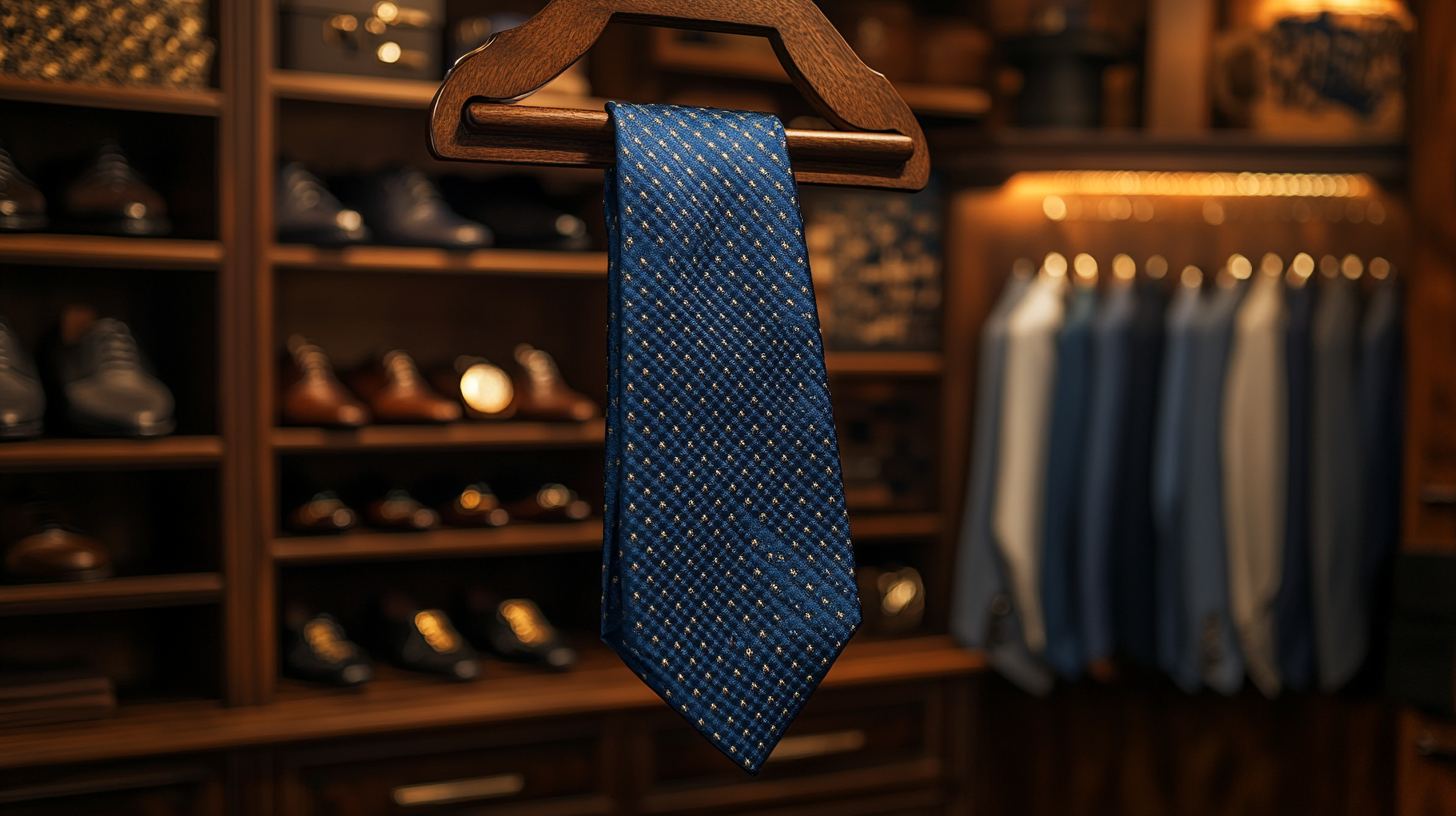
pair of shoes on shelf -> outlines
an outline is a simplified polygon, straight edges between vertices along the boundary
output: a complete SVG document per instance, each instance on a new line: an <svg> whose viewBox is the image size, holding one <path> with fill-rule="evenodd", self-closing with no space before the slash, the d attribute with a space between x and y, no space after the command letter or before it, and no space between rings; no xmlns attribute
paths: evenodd
<svg viewBox="0 0 1456 816"><path fill-rule="evenodd" d="M446 397L430 387L413 358L403 350L393 350L348 376L353 392L340 381L323 349L296 335L289 340L289 357L281 367L280 414L285 424L356 428L374 421L385 423L448 423L465 416L474 419L588 420L600 414L595 402L567 386L550 354L523 343L514 353L519 370L514 378L482 357L460 356L451 368L438 368L431 378Z"/></svg>
<svg viewBox="0 0 1456 816"><path fill-rule="evenodd" d="M65 419L74 430L94 436L155 437L171 433L175 428L173 396L168 388L156 378L126 324L111 318L100 318L92 307L70 306L64 309L51 354L54 386L65 407ZM28 439L42 434L48 404L40 374L7 321L0 317L0 439Z"/></svg>
<svg viewBox="0 0 1456 816"><path fill-rule="evenodd" d="M447 423L461 418L462 410L458 404L443 397L430 388L412 357L402 350L392 350L349 377L356 390L352 393L338 378L329 359L322 349L296 334L288 340L289 356L281 367L282 379L280 406L281 419L285 424L356 428L374 421L390 423Z"/></svg>
<svg viewBox="0 0 1456 816"><path fill-rule="evenodd" d="M487 483L477 481L454 493L436 510L415 499L407 490L396 488L368 504L363 515L364 522L374 529L398 532L413 532L434 529L442 523L459 528L490 528L504 526L513 520L538 521L580 521L590 516L590 504L564 485L553 483L546 484L532 494L508 503L502 503ZM343 533L359 524L360 514L350 508L331 490L316 494L285 516L285 527L294 532L312 534Z"/></svg>
<svg viewBox="0 0 1456 816"><path fill-rule="evenodd" d="M48 504L42 503L32 509L35 525L34 532L12 543L6 550L4 563L7 580L20 583L45 582L78 582L99 580L112 577L111 553L104 544L63 524Z"/></svg>
<svg viewBox="0 0 1456 816"><path fill-rule="evenodd" d="M161 236L171 232L165 199L145 182L117 143L108 140L100 148L94 158L66 190L63 226L77 231L126 236ZM44 230L51 225L45 195L19 168L9 152L0 148L0 232L32 232Z"/></svg>
<svg viewBox="0 0 1456 816"><path fill-rule="evenodd" d="M277 237L280 242L340 246L376 241L389 245L468 250L491 246L494 237L487 226L462 217L449 207L432 181L420 171L406 167L394 168L345 183L346 197L355 205L347 208L318 178L297 162L284 164L278 176L275 205Z"/></svg>
<svg viewBox="0 0 1456 816"><path fill-rule="evenodd" d="M475 590L460 604L459 615L471 637L463 637L446 610L422 607L403 592L388 591L379 603L376 630L377 645L399 668L447 677L459 681L471 681L481 677L482 669L476 644L504 659L537 664L556 670L567 670L577 662L577 653L567 645L534 602L519 598L500 600L484 590ZM293 606L285 613L285 673L302 679L344 686L358 686L371 680L374 673L369 653L350 640L336 618L327 614L308 614Z"/></svg>

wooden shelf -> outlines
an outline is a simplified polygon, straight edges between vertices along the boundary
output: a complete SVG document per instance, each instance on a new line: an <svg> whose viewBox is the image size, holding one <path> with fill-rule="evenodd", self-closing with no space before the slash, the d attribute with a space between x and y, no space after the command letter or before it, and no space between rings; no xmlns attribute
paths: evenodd
<svg viewBox="0 0 1456 816"><path fill-rule="evenodd" d="M115 578L96 582L35 584L31 585L0 586L0 616L167 607L219 603L223 594L223 579L218 573L199 573Z"/></svg>
<svg viewBox="0 0 1456 816"><path fill-rule="evenodd" d="M441 83L434 81L382 78L298 71L278 70L271 73L270 83L276 98L309 101L424 110L429 107ZM584 97L541 91L517 104L596 110L604 110L606 99Z"/></svg>
<svg viewBox="0 0 1456 816"><path fill-rule="evenodd" d="M830 374L857 375L939 376L944 368L943 356L937 352L840 352L830 351L825 354L826 368Z"/></svg>
<svg viewBox="0 0 1456 816"><path fill-rule="evenodd" d="M0 235L0 262L119 268L182 269L210 270L219 267L223 259L223 247L219 241L136 238L55 234Z"/></svg>
<svg viewBox="0 0 1456 816"><path fill-rule="evenodd" d="M674 31L659 31L655 41L654 62L658 68L674 72L781 83L789 83L790 79L776 56L770 51L740 50L681 41ZM917 114L961 118L980 118L990 111L992 96L982 88L902 82L893 82L895 89L910 108Z"/></svg>
<svg viewBox="0 0 1456 816"><path fill-rule="evenodd" d="M318 563L342 561L416 559L464 556L488 556L599 551L602 545L603 526L600 520L568 524L524 523L497 529L441 529L420 533L395 534L365 531L336 536L300 536L275 538L271 543L271 555L278 562L292 564Z"/></svg>
<svg viewBox="0 0 1456 816"><path fill-rule="evenodd" d="M112 469L143 468L181 468L216 464L222 459L224 449L222 439L216 436L176 436L152 440L110 439L43 439L22 442L0 443L0 472L9 471L60 470L93 467Z"/></svg>
<svg viewBox="0 0 1456 816"><path fill-rule="evenodd" d="M0 76L0 99L19 101L149 112L206 116L219 116L222 108L222 94L215 90L177 90L123 87L62 82L44 82Z"/></svg>
<svg viewBox="0 0 1456 816"><path fill-rule="evenodd" d="M328 249L302 245L275 245L269 254L275 267L287 269L340 271L514 275L524 276L605 278L607 270L607 254L598 252L558 252L534 250L487 249L468 252L454 252L438 249L368 246Z"/></svg>
<svg viewBox="0 0 1456 816"><path fill-rule="evenodd" d="M490 661L482 681L465 685L423 676L381 672L381 678L360 690L336 690L290 683L284 686L274 704L228 708L208 701L125 705L109 720L8 729L0 740L0 769L213 750L444 727L454 727L533 718L661 707L663 702L607 650L598 648L585 651L581 667L559 675ZM945 637L931 636L894 641L851 644L823 681L826 689L964 675L984 669L984 656L958 647Z"/></svg>
<svg viewBox="0 0 1456 816"><path fill-rule="evenodd" d="M589 447L603 444L605 436L605 421L600 419L581 423L491 422L453 424L438 426L370 426L355 430L334 430L319 428L275 428L272 437L274 450L282 453L411 450L465 447Z"/></svg>
<svg viewBox="0 0 1456 816"><path fill-rule="evenodd" d="M996 184L1018 171L1107 170L1197 172L1364 173L1389 186L1404 184L1408 154L1404 144L1382 141L1320 141L1281 139L1240 131L1219 131L1186 135L1158 135L1141 131L1083 130L1002 130L972 133L964 129L942 129L927 133L936 169L975 184Z"/></svg>
<svg viewBox="0 0 1456 816"><path fill-rule="evenodd" d="M911 538L920 538L939 535L943 528L941 515L934 513L911 513L897 514L881 513L877 514L856 512L852 507L850 511L851 534L856 542L871 540Z"/></svg>

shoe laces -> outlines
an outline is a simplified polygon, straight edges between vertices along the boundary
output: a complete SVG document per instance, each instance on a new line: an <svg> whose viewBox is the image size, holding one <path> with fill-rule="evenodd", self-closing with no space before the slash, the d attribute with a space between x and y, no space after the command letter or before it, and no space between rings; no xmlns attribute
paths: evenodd
<svg viewBox="0 0 1456 816"><path fill-rule="evenodd" d="M301 164L293 163L284 167L284 177L282 186L287 188L297 200L307 208L315 207L321 202L333 199L332 195L323 184L321 180L308 171Z"/></svg>
<svg viewBox="0 0 1456 816"><path fill-rule="evenodd" d="M443 198L439 190L431 180L422 172L415 170L410 170L405 173L405 182L412 200L411 208L432 212L444 206Z"/></svg>
<svg viewBox="0 0 1456 816"><path fill-rule="evenodd" d="M0 149L0 182L18 181L24 178L15 164L12 156L5 149Z"/></svg>
<svg viewBox="0 0 1456 816"><path fill-rule="evenodd" d="M113 319L98 320L92 329L93 337L92 341L97 348L97 371L126 371L135 370L141 367L139 351L133 337L124 323Z"/></svg>
<svg viewBox="0 0 1456 816"><path fill-rule="evenodd" d="M527 372L534 387L539 389L549 387L560 379L559 370L550 354L542 350L534 348L527 344L519 344L515 350L515 356L517 361Z"/></svg>
<svg viewBox="0 0 1456 816"><path fill-rule="evenodd" d="M294 353L295 362L305 377L322 377L332 373L332 366L327 356L319 346L307 344L297 348Z"/></svg>
<svg viewBox="0 0 1456 816"><path fill-rule="evenodd" d="M108 144L102 148L94 165L91 172L91 178L94 183L106 185L123 185L131 182L135 175L133 170L127 158L115 144Z"/></svg>
<svg viewBox="0 0 1456 816"><path fill-rule="evenodd" d="M406 352L397 350L384 355L384 364L386 369L397 383L403 386L413 386L420 376L416 363Z"/></svg>

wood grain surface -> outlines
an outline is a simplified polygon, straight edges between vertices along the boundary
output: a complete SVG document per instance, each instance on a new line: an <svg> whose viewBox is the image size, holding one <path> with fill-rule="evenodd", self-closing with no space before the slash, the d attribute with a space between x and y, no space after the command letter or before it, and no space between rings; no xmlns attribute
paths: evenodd
<svg viewBox="0 0 1456 816"><path fill-rule="evenodd" d="M499 143L497 134L483 135L470 125L472 100L509 103L529 96L583 56L611 21L764 36L770 40L792 82L825 119L842 131L876 135L868 139L877 153L886 133L909 137L914 148L908 160L898 165L849 164L812 155L794 156L797 177L803 183L913 190L923 189L929 173L929 155L919 123L887 79L864 65L811 0L764 0L750 4L727 0L556 0L525 24L499 34L456 64L432 103L431 149L439 159L595 167L592 145L600 143L600 135L580 136L590 123L579 123L557 137ZM562 122L573 118L556 112Z"/></svg>

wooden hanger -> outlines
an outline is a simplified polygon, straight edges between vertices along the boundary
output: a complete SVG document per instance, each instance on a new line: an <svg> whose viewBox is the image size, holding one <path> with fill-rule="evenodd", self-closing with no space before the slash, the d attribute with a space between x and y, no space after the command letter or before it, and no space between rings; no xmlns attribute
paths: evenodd
<svg viewBox="0 0 1456 816"><path fill-rule="evenodd" d="M926 185L929 168L928 148L917 120L886 78L863 64L812 0L554 0L525 24L499 33L457 63L436 94L431 111L431 150L438 159L516 164L586 167L611 167L615 155L613 126L605 112L517 106L511 104L531 95L579 60L613 21L767 37L795 86L837 131L787 130L787 141L796 176L801 183L917 191Z"/></svg>

